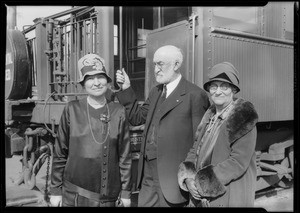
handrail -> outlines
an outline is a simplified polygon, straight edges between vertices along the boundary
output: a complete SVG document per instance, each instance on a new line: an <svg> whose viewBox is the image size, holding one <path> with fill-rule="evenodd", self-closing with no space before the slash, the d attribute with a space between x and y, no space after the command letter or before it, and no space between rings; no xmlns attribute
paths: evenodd
<svg viewBox="0 0 300 213"><path fill-rule="evenodd" d="M123 66L123 16L122 18L123 12L122 7L119 7L119 27L120 25L119 29L120 35L119 43L120 41L119 46L120 44L119 49L119 69L122 70Z"/></svg>
<svg viewBox="0 0 300 213"><path fill-rule="evenodd" d="M293 45L294 43L295 42L281 39L272 38L258 35L249 33L247 33L239 31L226 29L220 28L211 28L211 33L222 34L234 36L237 36L252 39L269 42L285 44L286 45Z"/></svg>
<svg viewBox="0 0 300 213"><path fill-rule="evenodd" d="M196 18L199 16L194 14L193 14L190 20L192 20L192 71L191 76L192 74L191 82L194 83L195 83L195 24Z"/></svg>
<svg viewBox="0 0 300 213"><path fill-rule="evenodd" d="M78 7L77 7L64 11L61 12L44 18L42 19L51 19L58 18L60 17L68 14L71 13L81 10L85 9L91 6L80 6ZM25 34L35 29L37 24L35 24L30 27L22 31L23 33L24 34Z"/></svg>

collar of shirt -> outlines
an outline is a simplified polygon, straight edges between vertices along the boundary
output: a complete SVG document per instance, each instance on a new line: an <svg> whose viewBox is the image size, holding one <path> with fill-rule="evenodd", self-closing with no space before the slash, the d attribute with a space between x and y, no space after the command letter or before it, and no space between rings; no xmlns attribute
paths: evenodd
<svg viewBox="0 0 300 213"><path fill-rule="evenodd" d="M166 96L167 97L173 92L179 83L182 77L181 73L175 80L167 84L166 87L167 91Z"/></svg>

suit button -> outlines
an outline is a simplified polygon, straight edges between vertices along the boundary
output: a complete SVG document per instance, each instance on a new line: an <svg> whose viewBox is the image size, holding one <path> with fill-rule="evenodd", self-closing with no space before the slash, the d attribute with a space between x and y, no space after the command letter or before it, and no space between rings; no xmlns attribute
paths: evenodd
<svg viewBox="0 0 300 213"><path fill-rule="evenodd" d="M103 162L104 165L106 165L106 162Z"/></svg>
<svg viewBox="0 0 300 213"><path fill-rule="evenodd" d="M108 155L104 154L104 158L105 157Z"/></svg>
<svg viewBox="0 0 300 213"><path fill-rule="evenodd" d="M104 149L108 148L106 147L108 146L104 146Z"/></svg>
<svg viewBox="0 0 300 213"><path fill-rule="evenodd" d="M104 168L103 172L106 173L106 170Z"/></svg>
<svg viewBox="0 0 300 213"><path fill-rule="evenodd" d="M102 187L104 188L105 186L103 183Z"/></svg>
<svg viewBox="0 0 300 213"><path fill-rule="evenodd" d="M106 180L106 177L103 177L103 180Z"/></svg>

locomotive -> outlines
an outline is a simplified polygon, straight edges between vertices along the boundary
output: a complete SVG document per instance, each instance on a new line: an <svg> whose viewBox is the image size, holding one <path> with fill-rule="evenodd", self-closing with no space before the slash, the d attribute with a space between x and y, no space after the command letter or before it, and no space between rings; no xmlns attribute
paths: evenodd
<svg viewBox="0 0 300 213"><path fill-rule="evenodd" d="M296 2L271 2L266 5L247 7L129 7L114 6L110 7L90 6L74 6L68 10L47 17L34 19L35 24L21 31L13 29L7 29L5 81L5 157L10 158L14 155L22 155L22 168L17 183L22 184L31 190L35 187L37 174L42 166L46 164L45 185L44 195L47 200L52 151L57 129L63 108L68 101L83 98L86 94L77 80L77 60L87 53L97 53L106 60L106 69L114 80L107 98L116 102L115 93L119 90L114 78L116 69L125 68L131 80L132 86L136 93L141 105L145 100L150 90L156 83L154 78L152 58L155 50L162 45L172 44L182 49L184 57L182 76L201 87L208 78L207 74L213 65L225 61L231 62L240 71L241 89L239 95L253 103L259 115L257 143L256 149L257 159L257 192L274 185L285 187L286 183L293 180L294 170L294 129L294 90L293 86L294 64L294 9ZM130 126L130 131L133 165L133 186L132 191L138 193L136 186L136 171L142 137L143 126Z"/></svg>

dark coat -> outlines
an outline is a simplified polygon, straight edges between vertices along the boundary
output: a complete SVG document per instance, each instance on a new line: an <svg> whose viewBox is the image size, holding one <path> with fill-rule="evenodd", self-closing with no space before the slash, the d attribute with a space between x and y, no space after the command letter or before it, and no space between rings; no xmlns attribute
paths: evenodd
<svg viewBox="0 0 300 213"><path fill-rule="evenodd" d="M159 126L157 132L157 163L159 180L162 191L166 199L172 203L181 203L187 200L187 193L181 190L180 189L176 178L179 164L184 160L187 153L192 145L196 129L202 117L209 106L209 100L205 92L197 86L189 82L182 77L177 87L160 107L158 111L160 119ZM162 85L158 85L151 90L147 99L143 105L139 106L134 92L131 87L117 94L117 96L121 104L124 105L128 113L129 121L132 125L138 125L145 124L145 128L143 134L144 138L141 145L141 153L138 168L138 186L140 187L142 176L145 146L145 137L149 129L149 125L153 115L155 106L162 92Z"/></svg>
<svg viewBox="0 0 300 213"><path fill-rule="evenodd" d="M258 116L252 104L242 99L237 99L234 103L234 107L220 127L220 132L218 136L212 152L210 163L202 168L197 161L201 147L200 143L210 118L215 114L216 110L214 105L207 111L198 127L196 140L193 147L188 154L185 162L181 163L178 174L178 179L181 189L188 190L183 182L186 177L194 178L199 191L202 196L208 198L212 207L224 206L227 207L249 207L254 206L256 177L256 159L255 150L257 133L256 126Z"/></svg>
<svg viewBox="0 0 300 213"><path fill-rule="evenodd" d="M106 141L102 144L96 143L92 137L87 114L87 99L85 99L71 101L65 107L61 117L54 148L52 169L51 176L51 195L61 195L65 180L83 189L99 194L100 200L107 201L116 201L121 192L121 196L129 198L131 190L131 157L129 135L129 125L126 116L125 108L118 103L108 102L109 114L109 123L101 124L99 116L95 117L90 116L91 125L96 139L100 141L101 126L106 125L105 129L109 128L109 134Z"/></svg>

